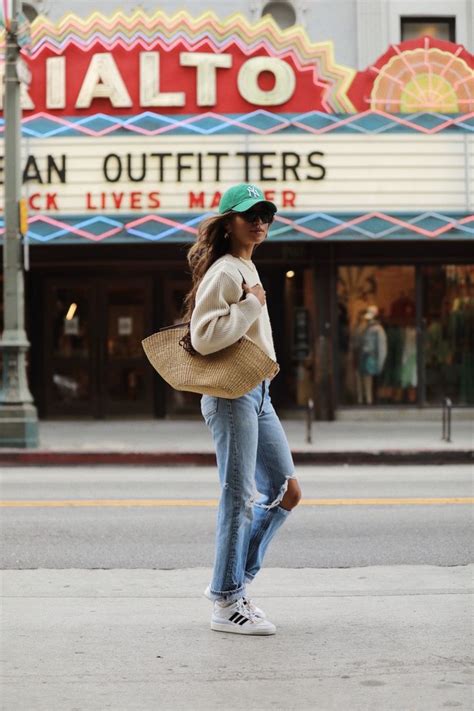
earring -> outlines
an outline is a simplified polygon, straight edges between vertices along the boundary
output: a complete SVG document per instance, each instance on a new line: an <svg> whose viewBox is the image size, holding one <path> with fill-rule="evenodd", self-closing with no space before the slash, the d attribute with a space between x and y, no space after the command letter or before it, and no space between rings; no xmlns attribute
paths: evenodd
<svg viewBox="0 0 474 711"><path fill-rule="evenodd" d="M227 240L228 240L230 235L229 234L227 231L224 235L224 239Z"/></svg>

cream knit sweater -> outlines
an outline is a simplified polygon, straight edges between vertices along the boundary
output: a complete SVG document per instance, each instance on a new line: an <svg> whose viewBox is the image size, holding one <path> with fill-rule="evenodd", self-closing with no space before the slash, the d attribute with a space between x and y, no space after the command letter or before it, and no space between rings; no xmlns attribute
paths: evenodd
<svg viewBox="0 0 474 711"><path fill-rule="evenodd" d="M227 254L215 261L205 274L197 290L195 305L191 318L190 331L192 345L202 356L218 351L234 343L244 335L253 341L274 360L276 360L270 321L266 304L262 306L255 294L247 294L244 300L239 301L242 295L242 276L250 287L262 282L252 261L243 259Z"/></svg>

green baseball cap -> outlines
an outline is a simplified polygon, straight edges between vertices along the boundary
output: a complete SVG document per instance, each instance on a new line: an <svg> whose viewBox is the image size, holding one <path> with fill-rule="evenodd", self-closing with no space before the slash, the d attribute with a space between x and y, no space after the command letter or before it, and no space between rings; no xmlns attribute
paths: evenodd
<svg viewBox="0 0 474 711"><path fill-rule="evenodd" d="M252 184L242 183L231 187L225 191L221 198L218 209L220 213L225 213L231 210L238 212L243 212L250 209L257 204L263 204L276 212L277 208L275 204L265 199L263 192L256 186Z"/></svg>

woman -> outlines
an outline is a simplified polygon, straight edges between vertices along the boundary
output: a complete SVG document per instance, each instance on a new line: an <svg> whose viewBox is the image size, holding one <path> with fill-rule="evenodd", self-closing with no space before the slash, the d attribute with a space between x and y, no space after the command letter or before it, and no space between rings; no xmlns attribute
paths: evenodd
<svg viewBox="0 0 474 711"><path fill-rule="evenodd" d="M254 635L274 635L276 628L246 595L246 585L252 581L260 568L270 540L300 500L301 492L294 474L294 465L285 434L271 402L268 378L244 396L233 399L202 395L201 411L215 443L221 490L217 519L216 545L213 578L204 595L214 602L211 626L212 630ZM276 209L255 185L239 184L226 191L221 198L218 215L201 222L197 240L188 253L188 261L192 271L193 287L185 299L186 317L191 320L190 331L191 342L196 351L204 355L223 349L246 335L272 358L276 359L264 290L252 258L254 249L265 240Z"/></svg>

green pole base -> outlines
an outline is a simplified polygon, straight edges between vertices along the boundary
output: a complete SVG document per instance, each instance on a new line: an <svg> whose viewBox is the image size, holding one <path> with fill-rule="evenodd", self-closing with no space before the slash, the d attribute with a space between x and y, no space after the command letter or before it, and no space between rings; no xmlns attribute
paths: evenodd
<svg viewBox="0 0 474 711"><path fill-rule="evenodd" d="M36 406L29 404L2 404L0 407L0 447L19 448L38 448L39 444L39 427Z"/></svg>

